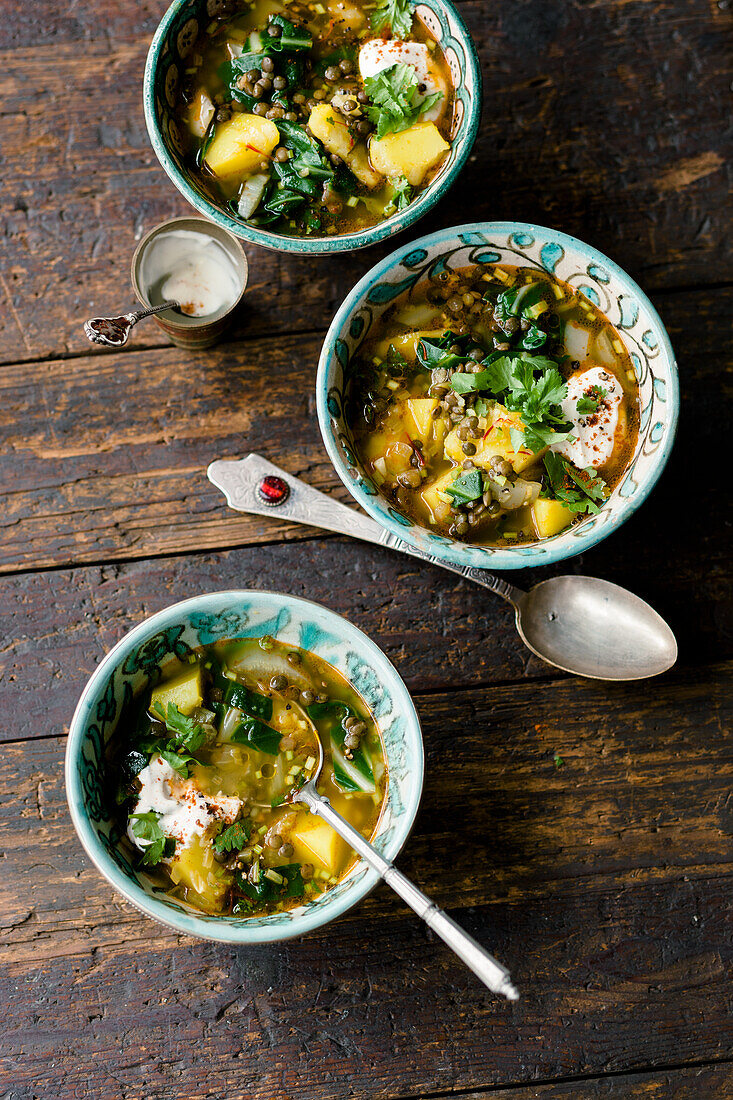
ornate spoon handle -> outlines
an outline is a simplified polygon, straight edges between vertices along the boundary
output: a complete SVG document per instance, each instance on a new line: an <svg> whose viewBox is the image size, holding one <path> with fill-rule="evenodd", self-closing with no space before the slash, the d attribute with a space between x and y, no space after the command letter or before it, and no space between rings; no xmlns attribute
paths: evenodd
<svg viewBox="0 0 733 1100"><path fill-rule="evenodd" d="M179 302L169 300L160 305L114 317L100 317L87 320L84 324L85 334L90 341L107 346L120 347L125 345L129 337L132 327L147 316L172 308L178 308Z"/></svg>
<svg viewBox="0 0 733 1100"><path fill-rule="evenodd" d="M485 570L448 563L410 545L382 527L374 520L335 500L256 454L252 453L240 460L216 460L208 466L208 477L225 495L231 508L241 512L270 516L327 530L384 546L431 563L474 582L494 592L516 607L523 592L495 575ZM281 483L281 490L274 483L271 494L263 490L263 482Z"/></svg>
<svg viewBox="0 0 733 1100"><path fill-rule="evenodd" d="M511 980L510 973L474 939L380 853L332 807L329 800L319 794L313 782L308 782L293 799L305 803L312 812L326 821L428 925L461 959L491 991L513 1001L518 1000L519 994Z"/></svg>

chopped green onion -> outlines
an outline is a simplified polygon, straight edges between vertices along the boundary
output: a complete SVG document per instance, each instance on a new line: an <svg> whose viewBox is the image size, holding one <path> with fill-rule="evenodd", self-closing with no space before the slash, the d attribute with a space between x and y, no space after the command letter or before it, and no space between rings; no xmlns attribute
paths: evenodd
<svg viewBox="0 0 733 1100"><path fill-rule="evenodd" d="M264 872L264 877L277 884L282 884L284 880L282 875L281 875L272 869L269 869Z"/></svg>

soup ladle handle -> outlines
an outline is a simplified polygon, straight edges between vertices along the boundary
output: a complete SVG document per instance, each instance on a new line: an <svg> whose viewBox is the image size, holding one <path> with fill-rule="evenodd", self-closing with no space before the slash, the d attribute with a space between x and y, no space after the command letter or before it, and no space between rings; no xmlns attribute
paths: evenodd
<svg viewBox="0 0 733 1100"><path fill-rule="evenodd" d="M359 832L332 807L330 801L318 792L314 782L310 781L294 795L293 800L304 803L315 814L327 822L447 945L491 991L512 1001L518 1000L519 994L512 982L509 972L473 938L368 842Z"/></svg>

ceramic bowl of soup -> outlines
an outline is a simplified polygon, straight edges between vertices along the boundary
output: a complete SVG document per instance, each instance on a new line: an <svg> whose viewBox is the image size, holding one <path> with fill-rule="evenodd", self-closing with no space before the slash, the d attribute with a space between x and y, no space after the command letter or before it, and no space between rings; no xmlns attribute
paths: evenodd
<svg viewBox="0 0 733 1100"><path fill-rule="evenodd" d="M555 562L584 551L612 533L643 502L662 472L675 437L679 401L676 365L669 338L654 308L635 282L608 257L566 234L529 223L472 224L434 233L398 250L373 268L349 294L333 320L322 349L317 378L318 416L323 439L336 471L359 504L391 533L430 555L463 566L509 569Z"/></svg>
<svg viewBox="0 0 733 1100"><path fill-rule="evenodd" d="M373 4L358 0L328 0L316 5L293 0L286 7L271 0L257 0L252 4L211 0L175 0L160 24L150 46L144 80L144 108L150 140L169 178L197 210L234 235L272 249L300 253L352 252L398 233L424 215L449 189L466 161L477 133L481 107L481 75L475 46L459 14L447 0L424 0L414 6L406 0Z"/></svg>
<svg viewBox="0 0 733 1100"><path fill-rule="evenodd" d="M88 856L114 889L146 915L182 933L240 945L297 937L344 914L375 886L378 877L320 820L286 795L309 775L314 763L307 716L315 724L324 747L325 762L319 789L388 858L393 859L405 844L417 812L423 781L423 750L419 721L406 686L381 650L352 624L322 606L286 595L251 591L229 591L198 596L159 611L128 633L101 662L83 692L71 724L66 757L66 790L73 823Z"/></svg>

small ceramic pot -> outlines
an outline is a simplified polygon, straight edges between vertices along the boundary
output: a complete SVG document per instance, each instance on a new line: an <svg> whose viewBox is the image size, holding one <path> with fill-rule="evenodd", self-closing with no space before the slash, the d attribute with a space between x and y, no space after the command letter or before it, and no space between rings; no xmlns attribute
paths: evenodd
<svg viewBox="0 0 733 1100"><path fill-rule="evenodd" d="M679 404L677 368L669 337L654 307L638 285L614 262L594 248L566 234L530 223L490 222L447 228L402 247L371 269L347 296L330 326L321 353L316 384L319 424L326 447L337 473L358 503L387 530L424 552L455 565L502 570L549 564L577 555L610 535L643 503L665 467L675 436ZM516 547L495 547L464 543L423 528L394 509L358 462L350 425L345 421L343 396L353 355L398 296L422 286L434 272L477 264L504 263L547 271L582 293L602 311L618 331L630 354L640 391L640 427L635 453L619 484L598 513L546 540Z"/></svg>
<svg viewBox="0 0 733 1100"><path fill-rule="evenodd" d="M422 790L424 761L420 723L408 691L394 667L373 641L342 617L317 604L288 595L244 590L203 594L157 612L127 634L106 656L88 681L72 719L66 753L66 792L72 820L88 856L113 888L146 915L178 931L207 939L244 945L285 939L304 934L338 917L365 897L378 881L378 875L361 861L354 865L342 881L323 894L292 910L254 917L232 917L204 914L162 893L140 868L133 866L109 804L106 777L106 749L122 711L134 695L157 681L159 667L173 657L184 660L195 648L222 639L256 637L266 634L313 652L338 669L360 693L376 719L382 736L388 772L387 796L372 843L386 857L393 860L405 844L414 822Z"/></svg>
<svg viewBox="0 0 733 1100"><path fill-rule="evenodd" d="M133 255L131 263L131 281L138 300L146 307L160 303L151 301L143 272L145 256L154 241L172 230L186 230L210 236L225 250L233 266L239 289L238 297L230 306L204 318L182 315L171 309L152 316L154 320L175 345L192 350L208 347L218 341L231 323L245 293L248 280L248 262L242 243L220 226L214 224L207 219L192 216L172 219L156 226L141 239Z"/></svg>

